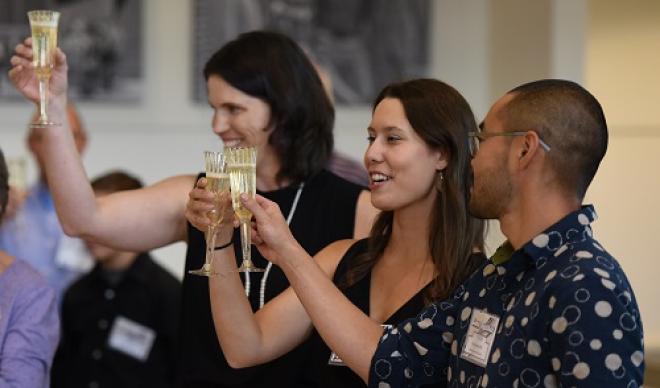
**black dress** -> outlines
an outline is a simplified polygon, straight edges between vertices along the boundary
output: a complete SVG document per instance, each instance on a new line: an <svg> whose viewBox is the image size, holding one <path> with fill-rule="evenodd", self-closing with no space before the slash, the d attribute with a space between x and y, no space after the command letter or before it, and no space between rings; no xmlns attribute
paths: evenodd
<svg viewBox="0 0 660 388"><path fill-rule="evenodd" d="M183 387L262 387L274 385L285 387L303 386L302 377L309 350L307 342L285 355L271 362L250 368L232 369L227 363L218 344L211 315L207 278L188 275L188 271L202 266L205 253L204 235L189 224L188 229L188 249L186 257L186 272L183 283L182 327L181 376ZM306 181L290 225L293 235L309 254L313 255L330 243L342 239L351 238L354 230L355 211L358 197L363 188L347 181L327 171L323 171ZM289 213L300 185L296 184L279 190L258 193L277 203L285 216ZM264 298L266 302L285 290L289 285L284 273L274 265L268 275ZM258 308L262 273L250 273L251 285L250 302L254 311ZM254 264L265 269L267 262L253 246L252 257ZM235 251L240 262L240 239L237 231L234 236Z"/></svg>
<svg viewBox="0 0 660 388"><path fill-rule="evenodd" d="M309 340L311 348L312 360L307 377L308 381L315 381L318 387L367 387L363 380L349 368L336 362L329 362L332 352L315 329ZM342 291L347 298L367 316L370 312L370 298L371 272L368 272L362 279ZM418 315L425 308L424 293L430 284L418 292L388 318L383 324L395 326L401 322ZM350 247L338 265L333 278L333 283L338 284L346 274L356 257L366 252L368 247L368 239L358 241ZM475 253L469 259L481 263L487 258L481 253ZM438 384L440 388L446 384Z"/></svg>

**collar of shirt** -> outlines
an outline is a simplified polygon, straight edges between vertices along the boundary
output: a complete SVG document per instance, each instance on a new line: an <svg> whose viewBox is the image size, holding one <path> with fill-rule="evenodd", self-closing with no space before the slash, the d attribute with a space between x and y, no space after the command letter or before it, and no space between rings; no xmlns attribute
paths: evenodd
<svg viewBox="0 0 660 388"><path fill-rule="evenodd" d="M562 219L535 237L515 252L513 248L508 240L501 245L491 257L491 262L496 266L504 265L509 262L511 258L516 258L523 256L533 261L533 264L538 267L538 261L551 256L557 256L567 249L567 244L583 241L587 237L592 237L592 232L590 224L597 219L597 215L592 205L585 205L579 210L568 214Z"/></svg>
<svg viewBox="0 0 660 388"><path fill-rule="evenodd" d="M113 287L118 287L128 279L132 279L142 284L146 284L148 281L151 274L147 267L150 256L148 253L142 253L137 256L135 260L128 269L126 269L125 273L120 282ZM93 276L105 284L107 281L103 275L101 265L97 263L92 273Z"/></svg>

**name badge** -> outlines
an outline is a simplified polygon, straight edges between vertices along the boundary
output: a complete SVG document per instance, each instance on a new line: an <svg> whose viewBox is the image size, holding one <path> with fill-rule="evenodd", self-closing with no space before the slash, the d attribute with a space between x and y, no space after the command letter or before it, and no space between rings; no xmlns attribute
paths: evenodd
<svg viewBox="0 0 660 388"><path fill-rule="evenodd" d="M335 366L345 366L345 364L341 358L334 352L331 352L331 353L330 357L328 361L328 365ZM391 329L393 326L390 324L381 324L381 327L383 327L383 329Z"/></svg>
<svg viewBox="0 0 660 388"><path fill-rule="evenodd" d="M486 367L493 343L500 318L497 316L478 309L473 310L468 330L460 357L482 367Z"/></svg>
<svg viewBox="0 0 660 388"><path fill-rule="evenodd" d="M146 361L153 345L156 335L154 330L141 324L119 315L114 321L110 332L110 336L108 342L108 346L113 349L123 353L141 361Z"/></svg>

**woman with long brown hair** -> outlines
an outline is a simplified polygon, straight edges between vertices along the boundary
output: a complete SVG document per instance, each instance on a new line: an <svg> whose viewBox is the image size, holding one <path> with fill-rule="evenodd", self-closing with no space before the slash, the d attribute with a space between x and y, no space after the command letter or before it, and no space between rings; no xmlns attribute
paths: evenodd
<svg viewBox="0 0 660 388"><path fill-rule="evenodd" d="M357 374L350 371L313 330L312 321L317 328L324 314L340 314L344 311L322 311L319 315L312 312L323 309L324 298L334 296L296 287L296 271L303 269L326 279L330 277L352 304L345 303L353 314L367 315L371 324L394 324L416 315L430 302L444 299L483 262L483 222L469 216L467 210L471 175L468 133L476 128L474 117L468 104L456 90L441 81L429 79L418 79L386 86L375 101L371 123L367 129L369 144L363 159L370 175L371 202L381 212L368 239L337 241L316 254L313 261L293 238L277 205L262 197L245 202L255 214L254 241L263 256L281 266L296 292L289 288L253 315L236 271L233 247L216 251L214 262L216 270L227 275L210 280L211 304L217 335L226 358L233 367L244 367L259 364L277 357L303 341L312 333L313 348L311 373L321 386L361 386L366 378L373 349L356 348L349 356L359 358L362 362L351 362L351 367ZM308 290L315 294L311 312L305 296ZM231 226L226 224L221 234L231 234Z"/></svg>

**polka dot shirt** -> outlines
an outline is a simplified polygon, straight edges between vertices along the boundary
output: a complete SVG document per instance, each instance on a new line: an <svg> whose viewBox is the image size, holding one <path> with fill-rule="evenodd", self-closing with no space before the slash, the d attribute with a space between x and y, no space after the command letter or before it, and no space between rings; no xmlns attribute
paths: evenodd
<svg viewBox="0 0 660 388"><path fill-rule="evenodd" d="M593 238L590 224L596 217L593 207L585 206L579 211L572 213L503 260L491 260L455 291L453 297L432 305L417 316L385 332L372 360L369 381L371 387L412 387L430 384L453 387L641 387L644 367L642 326L638 308L631 286L617 261ZM487 344L481 354L483 364L468 356L472 335L476 333L474 315L493 317L492 339L486 329L483 335Z"/></svg>

